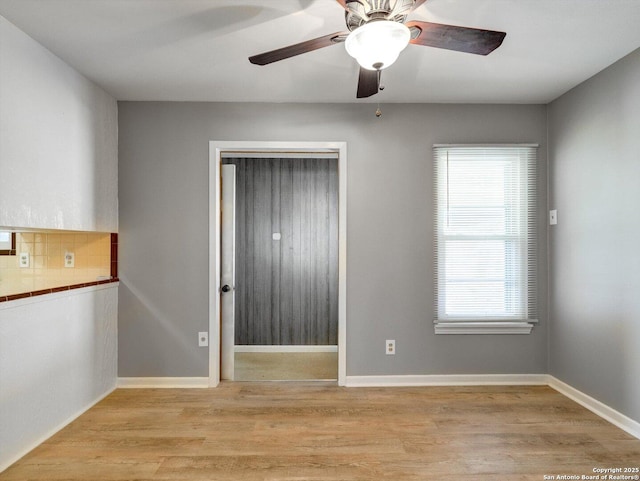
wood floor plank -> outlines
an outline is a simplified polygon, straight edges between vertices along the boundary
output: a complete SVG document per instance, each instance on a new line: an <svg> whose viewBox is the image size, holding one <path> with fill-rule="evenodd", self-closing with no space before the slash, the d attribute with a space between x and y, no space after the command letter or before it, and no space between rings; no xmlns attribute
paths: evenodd
<svg viewBox="0 0 640 481"><path fill-rule="evenodd" d="M90 480L249 481L366 481L389 480L540 481L547 475L590 475L594 467L631 467L640 465L640 442L552 389L542 386L422 387L398 388L339 388L333 383L224 383L216 389L143 389L117 390L1 474L0 481Z"/></svg>

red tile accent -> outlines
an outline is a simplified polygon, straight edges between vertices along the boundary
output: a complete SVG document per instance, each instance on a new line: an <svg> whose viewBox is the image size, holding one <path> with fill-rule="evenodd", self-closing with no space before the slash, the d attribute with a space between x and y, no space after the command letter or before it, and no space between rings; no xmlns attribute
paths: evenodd
<svg viewBox="0 0 640 481"><path fill-rule="evenodd" d="M118 233L111 233L111 267L110 274L113 279L118 277Z"/></svg>
<svg viewBox="0 0 640 481"><path fill-rule="evenodd" d="M53 293L51 288L48 289L44 289L36 291L33 291L30 293L32 297L35 296L47 294Z"/></svg>
<svg viewBox="0 0 640 481"><path fill-rule="evenodd" d="M70 286L59 286L61 287L56 287L51 289L51 291L52 293L65 291L70 289Z"/></svg>
<svg viewBox="0 0 640 481"><path fill-rule="evenodd" d="M31 297L31 292L24 292L26 293L22 293L6 296L8 302L9 301L25 298L30 297Z"/></svg>

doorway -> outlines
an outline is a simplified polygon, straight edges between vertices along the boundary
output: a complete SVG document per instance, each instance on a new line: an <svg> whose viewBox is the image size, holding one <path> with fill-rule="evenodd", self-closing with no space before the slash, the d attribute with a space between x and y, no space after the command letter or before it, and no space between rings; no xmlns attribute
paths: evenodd
<svg viewBox="0 0 640 481"><path fill-rule="evenodd" d="M337 380L338 286L338 158L336 153L312 153L244 154L228 153L222 155L222 271L221 280L222 356L221 375L223 380L255 381L270 380ZM227 336L226 329L233 331Z"/></svg>
<svg viewBox="0 0 640 481"><path fill-rule="evenodd" d="M263 373L265 365L284 379L338 379L338 385L345 385L346 368L346 145L341 143L210 142L210 195L211 199L210 226L211 239L210 248L210 385L217 385L221 377L242 380L271 379ZM236 278L229 277L229 265L221 254L221 246L230 243L224 239L224 221L231 217L228 204L221 214L226 195L222 184L224 175L229 188L230 179L224 171L234 170L238 180L233 181L234 194L239 195L235 212L234 245L239 251L233 258L237 261ZM231 336L224 322L230 309L236 318ZM229 349L229 339L233 339L233 347Z"/></svg>

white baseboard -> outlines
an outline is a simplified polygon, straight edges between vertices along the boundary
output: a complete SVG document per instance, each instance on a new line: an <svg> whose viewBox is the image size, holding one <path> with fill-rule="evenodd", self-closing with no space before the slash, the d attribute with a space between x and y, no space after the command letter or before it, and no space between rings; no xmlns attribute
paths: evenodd
<svg viewBox="0 0 640 481"><path fill-rule="evenodd" d="M118 388L209 388L209 377L119 377L117 385Z"/></svg>
<svg viewBox="0 0 640 481"><path fill-rule="evenodd" d="M547 385L633 436L640 439L640 423L550 375L546 374L494 374L490 375L398 375L376 376L346 376L346 387L400 387L423 386L470 386L493 385Z"/></svg>
<svg viewBox="0 0 640 481"><path fill-rule="evenodd" d="M112 393L116 388L115 386L106 392L87 405L86 407L82 408L77 412L68 417L67 419L60 423L54 428L44 434L32 443L31 443L29 447L24 449L17 455L5 461L0 464L0 473L1 473L13 464L58 432L75 420L87 411Z"/></svg>
<svg viewBox="0 0 640 481"><path fill-rule="evenodd" d="M551 375L548 375L548 385L565 396L573 400L587 409L635 437L640 439L640 423L632 419L588 395L563 382Z"/></svg>
<svg viewBox="0 0 640 481"><path fill-rule="evenodd" d="M548 378L546 374L493 374L485 375L398 375L376 376L347 376L346 381L346 387L390 387L413 386L443 386L486 385L548 385Z"/></svg>

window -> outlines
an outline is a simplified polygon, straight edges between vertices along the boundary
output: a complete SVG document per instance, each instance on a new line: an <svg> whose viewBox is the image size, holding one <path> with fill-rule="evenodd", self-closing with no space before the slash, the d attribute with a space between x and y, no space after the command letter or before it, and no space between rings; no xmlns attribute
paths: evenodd
<svg viewBox="0 0 640 481"><path fill-rule="evenodd" d="M461 146L435 145L434 150L435 174L436 269L435 273L436 297L435 330L437 334L528 334L536 320L536 177L535 173L537 146Z"/></svg>
<svg viewBox="0 0 640 481"><path fill-rule="evenodd" d="M7 231L0 231L0 255L16 255L15 240L15 233Z"/></svg>

